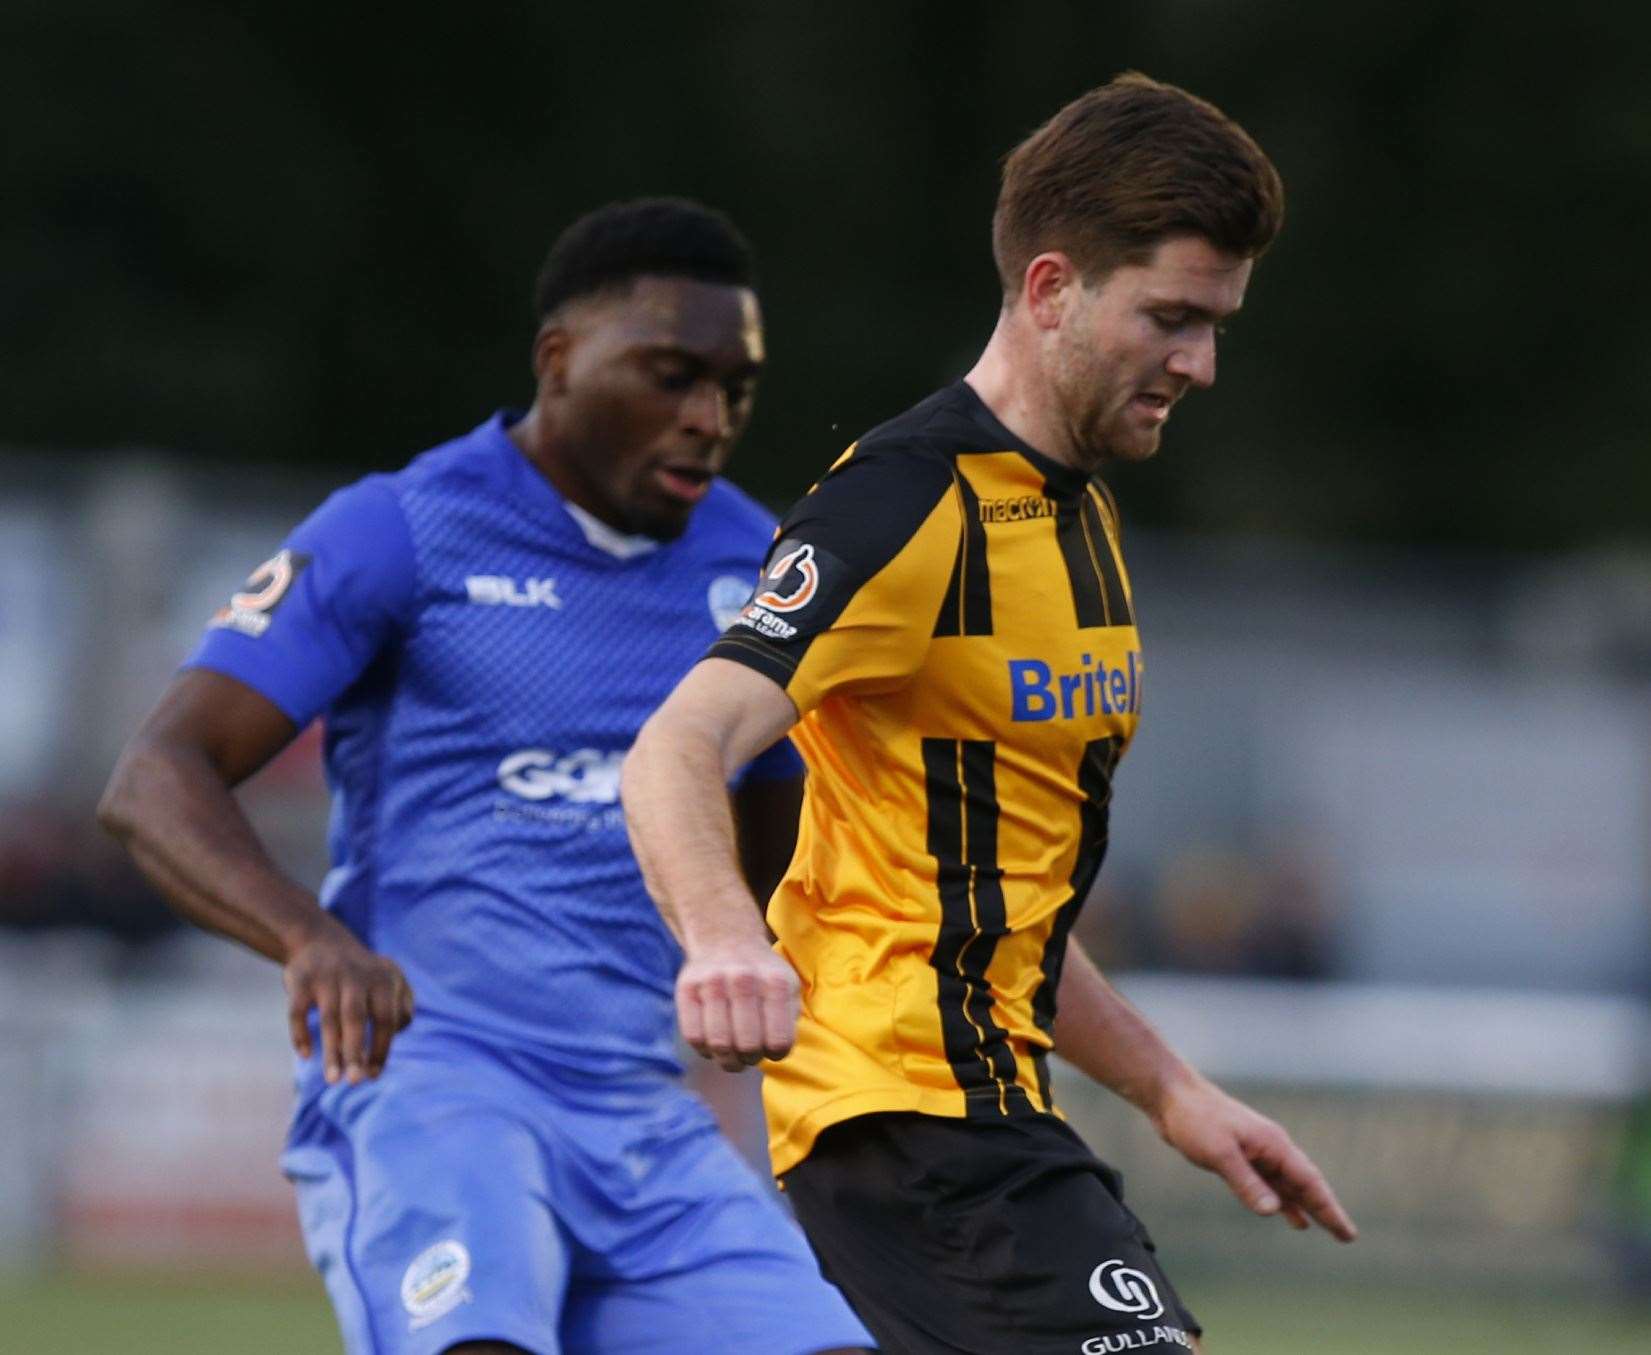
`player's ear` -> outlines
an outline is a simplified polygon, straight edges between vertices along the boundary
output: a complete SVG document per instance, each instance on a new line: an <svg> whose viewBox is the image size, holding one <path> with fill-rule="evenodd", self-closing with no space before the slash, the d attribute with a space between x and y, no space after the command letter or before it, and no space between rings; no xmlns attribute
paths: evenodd
<svg viewBox="0 0 1651 1355"><path fill-rule="evenodd" d="M537 386L542 391L556 396L566 391L568 358L571 336L566 327L552 317L542 324L536 336L532 350L532 366Z"/></svg>
<svg viewBox="0 0 1651 1355"><path fill-rule="evenodd" d="M1070 258L1061 251L1049 251L1036 256L1028 263L1023 277L1022 296L1033 321L1041 330L1059 327L1072 291L1081 280Z"/></svg>

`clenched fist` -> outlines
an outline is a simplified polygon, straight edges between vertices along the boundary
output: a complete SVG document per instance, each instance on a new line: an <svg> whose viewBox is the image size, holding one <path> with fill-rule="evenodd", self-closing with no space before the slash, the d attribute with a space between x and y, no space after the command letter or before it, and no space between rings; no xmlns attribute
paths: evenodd
<svg viewBox="0 0 1651 1355"><path fill-rule="evenodd" d="M675 994L681 1035L692 1048L727 1071L738 1071L765 1058L781 1059L794 1044L798 1007L799 982L795 970L760 937L711 944L690 955L678 977Z"/></svg>

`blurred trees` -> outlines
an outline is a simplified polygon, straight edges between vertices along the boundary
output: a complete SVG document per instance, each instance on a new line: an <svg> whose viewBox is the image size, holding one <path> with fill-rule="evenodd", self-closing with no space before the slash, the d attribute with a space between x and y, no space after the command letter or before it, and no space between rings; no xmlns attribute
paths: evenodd
<svg viewBox="0 0 1651 1355"><path fill-rule="evenodd" d="M1246 124L1280 164L1291 193L1289 223L1223 353L1222 386L1179 411L1160 462L1119 478L1131 518L1191 528L1520 545L1651 535L1651 345L1644 241L1651 216L1651 10L1584 3L1553 11L1468 0L1423 5L1246 3L786 3L722 0L696 5L479 5L422 12L298 3L239 7L154 0L11 0L0 15L0 102L6 174L0 200L0 441L19 447L166 446L199 457L317 465L340 477L392 464L509 402L526 402L530 280L555 231L589 205L636 193L689 193L730 210L760 249L773 362L735 477L771 500L793 496L858 432L960 372L988 333L997 306L987 235L999 156L1066 98L1133 66L1211 97Z"/></svg>

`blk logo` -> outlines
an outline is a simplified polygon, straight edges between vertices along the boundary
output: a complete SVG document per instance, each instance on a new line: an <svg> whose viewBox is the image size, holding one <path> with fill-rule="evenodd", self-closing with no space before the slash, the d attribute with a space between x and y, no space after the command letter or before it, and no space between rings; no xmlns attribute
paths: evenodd
<svg viewBox="0 0 1651 1355"><path fill-rule="evenodd" d="M552 578L530 578L519 582L507 576L478 575L466 577L465 583L468 600L472 603L483 605L500 605L516 607L534 607L541 606L560 609L563 604L556 590L556 581Z"/></svg>

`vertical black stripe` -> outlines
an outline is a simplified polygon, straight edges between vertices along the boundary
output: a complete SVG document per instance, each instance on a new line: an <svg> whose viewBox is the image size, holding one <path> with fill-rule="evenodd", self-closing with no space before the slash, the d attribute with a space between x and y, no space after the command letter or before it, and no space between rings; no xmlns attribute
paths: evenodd
<svg viewBox="0 0 1651 1355"><path fill-rule="evenodd" d="M1083 513L1089 499L1086 493L1081 500L1057 499L1056 538L1072 591L1077 625L1084 628L1105 626L1116 622L1108 613L1105 594L1087 538Z"/></svg>
<svg viewBox="0 0 1651 1355"><path fill-rule="evenodd" d="M960 531L953 566L946 593L942 602L932 633L933 637L959 636L964 633L962 596L967 538L965 531Z"/></svg>
<svg viewBox="0 0 1651 1355"><path fill-rule="evenodd" d="M966 952L963 965L972 985L968 1011L974 1025L985 1033L984 1053L1004 1091L1002 1109L1007 1113L1031 1108L1024 1090L1017 1085L1018 1070L1007 1032L994 1022L991 1011L992 991L987 975L998 942L1009 933L1002 883L1003 872L998 860L999 806L995 782L995 746L991 741L967 740L962 746L967 861L970 867L974 894L974 914L979 938Z"/></svg>
<svg viewBox="0 0 1651 1355"><path fill-rule="evenodd" d="M993 634L991 591L985 527L981 520L979 499L965 477L953 468L954 481L960 500L962 525L952 573L933 633L937 637Z"/></svg>
<svg viewBox="0 0 1651 1355"><path fill-rule="evenodd" d="M1106 610L1113 625L1134 624L1133 611L1126 592L1118 562L1105 529L1098 506L1093 495L1086 493L1083 499L1081 519L1087 529L1089 541L1100 575L1106 599Z"/></svg>
<svg viewBox="0 0 1651 1355"><path fill-rule="evenodd" d="M966 1113L970 1118L991 1117L1030 1107L1024 1091L1016 1085L1015 1059L1005 1031L991 1018L992 993L986 974L999 939L1008 932L997 854L998 810L995 788L995 747L987 741L922 740L928 800L928 850L936 861L942 919L930 961L937 974L940 1024L944 1052L965 1098Z"/></svg>
<svg viewBox="0 0 1651 1355"><path fill-rule="evenodd" d="M997 1092L988 1065L976 1056L977 1036L967 1017L968 984L961 972L960 955L974 934L968 884L968 870L963 860L964 832L962 791L958 744L951 740L926 738L922 742L928 801L928 850L935 860L942 918L931 960L938 977L938 1001L943 1049L964 1094L967 1114L988 1114Z"/></svg>
<svg viewBox="0 0 1651 1355"><path fill-rule="evenodd" d="M1117 738L1111 736L1087 743L1077 778L1085 798L1081 807L1079 846L1069 880L1070 896L1057 912L1044 946L1041 967L1043 978L1032 999L1033 1022L1046 1033L1051 1033L1056 1013L1056 999L1070 931L1095 881L1107 849L1111 779L1122 751ZM1040 1094L1046 1106L1051 1104L1046 1060L1036 1059Z"/></svg>

